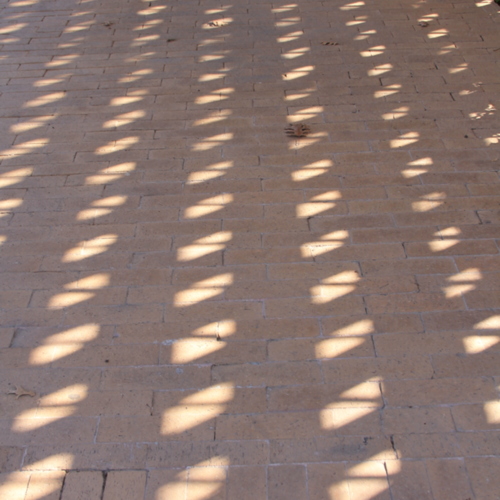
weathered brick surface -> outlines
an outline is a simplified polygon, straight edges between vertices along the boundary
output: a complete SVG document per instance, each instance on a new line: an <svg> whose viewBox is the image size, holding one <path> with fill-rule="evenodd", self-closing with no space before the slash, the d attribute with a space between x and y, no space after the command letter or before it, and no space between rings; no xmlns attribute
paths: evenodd
<svg viewBox="0 0 500 500"><path fill-rule="evenodd" d="M399 500L498 500L500 342L500 233L498 8L494 1L296 1L135 0L87 1L0 0L0 498L11 500L197 500L202 499ZM301 121L311 129L305 137L287 137L284 127Z"/></svg>

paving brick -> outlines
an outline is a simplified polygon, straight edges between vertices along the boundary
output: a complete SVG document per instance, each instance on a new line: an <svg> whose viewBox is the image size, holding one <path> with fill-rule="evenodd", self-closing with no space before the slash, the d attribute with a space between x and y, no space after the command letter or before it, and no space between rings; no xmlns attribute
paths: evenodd
<svg viewBox="0 0 500 500"><path fill-rule="evenodd" d="M423 10L385 3L333 6L318 2L199 5L193 0L157 5L96 4L93 9L56 0L50 5L5 4L3 18L0 180L0 319L2 436L0 459L2 494L11 498L183 498L303 498L476 500L492 498L497 447L498 283L498 158L494 101L499 88L493 52L498 45L495 6L430 1ZM306 138L287 137L283 127L298 121L312 129ZM32 398L7 394L15 384L38 393Z"/></svg>
<svg viewBox="0 0 500 500"><path fill-rule="evenodd" d="M445 460L426 460L426 466L430 484L435 499L446 500L456 498L474 498L471 488L470 482L464 460L462 459L449 459Z"/></svg>
<svg viewBox="0 0 500 500"><path fill-rule="evenodd" d="M295 499L307 498L307 487L306 470L303 465L277 465L268 467L268 498L274 500Z"/></svg>
<svg viewBox="0 0 500 500"><path fill-rule="evenodd" d="M65 479L62 497L65 500L77 499L83 497L95 500L99 499L102 495L103 483L104 480L103 473L99 472L69 472Z"/></svg>
<svg viewBox="0 0 500 500"><path fill-rule="evenodd" d="M425 462L421 461L402 461L390 460L385 463L387 468L387 472L391 493L395 497L403 499L419 498L433 500L434 498L429 484Z"/></svg>

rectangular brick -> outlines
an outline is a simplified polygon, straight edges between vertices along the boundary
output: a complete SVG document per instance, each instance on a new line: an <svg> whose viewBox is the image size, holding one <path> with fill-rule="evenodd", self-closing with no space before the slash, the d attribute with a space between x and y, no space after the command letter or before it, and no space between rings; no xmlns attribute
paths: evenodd
<svg viewBox="0 0 500 500"><path fill-rule="evenodd" d="M420 406L453 404L479 402L494 398L494 387L493 382L485 378L450 378L446 379L422 380L387 380L382 383L382 391L387 402L388 406Z"/></svg>
<svg viewBox="0 0 500 500"><path fill-rule="evenodd" d="M304 465L276 465L268 467L267 482L267 498L270 500L299 500L308 497L307 487L306 469Z"/></svg>
<svg viewBox="0 0 500 500"><path fill-rule="evenodd" d="M355 382L387 380L394 381L401 379L417 379L424 380L430 378L433 372L430 358L425 356L403 356L400 358L363 358L341 359L330 360L322 362L322 367L326 383L344 382L349 381Z"/></svg>
<svg viewBox="0 0 500 500"><path fill-rule="evenodd" d="M350 382L336 383L332 383L326 384L307 385L294 387L277 387L268 389L268 407L270 411L316 410L332 408L378 408L382 407L382 402L380 389L378 382L362 382L353 386Z"/></svg>
<svg viewBox="0 0 500 500"><path fill-rule="evenodd" d="M188 467L195 463L203 462L205 466L225 466L228 462L232 465L261 465L269 463L269 443L265 441L228 441L216 442L212 440L204 442L194 442L187 446L185 442L173 442L154 444L148 446L147 455L145 462L147 467L158 468Z"/></svg>
<svg viewBox="0 0 500 500"><path fill-rule="evenodd" d="M322 437L305 439L275 440L270 441L270 457L271 463L279 464L313 462L332 462L344 461L347 457L351 461L363 461L376 454L378 459L391 459L395 458L389 439L381 437L359 436Z"/></svg>
<svg viewBox="0 0 500 500"><path fill-rule="evenodd" d="M288 363L276 362L277 363L255 364L225 365L212 366L212 383L221 383L227 380L232 380L235 385L244 387L273 386L285 385L291 383L300 385L316 383L321 379L320 366L315 362L293 362Z"/></svg>
<svg viewBox="0 0 500 500"><path fill-rule="evenodd" d="M421 312L445 310L458 310L465 309L465 305L461 297L451 298L445 298L442 294L421 292L417 293L402 294L376 295L365 297L368 310L370 313L381 314Z"/></svg>
<svg viewBox="0 0 500 500"><path fill-rule="evenodd" d="M434 460L426 460L427 473L434 497L445 500L453 500L462 496L466 498L473 498L473 495L464 460L460 458L458 459Z"/></svg>
<svg viewBox="0 0 500 500"><path fill-rule="evenodd" d="M99 471L86 471L80 472L74 471L70 471L66 476L62 496L62 500L77 500L83 497L92 500L98 500L101 498L104 479L103 473Z"/></svg>
<svg viewBox="0 0 500 500"><path fill-rule="evenodd" d="M136 498L143 498L144 494L147 476L147 471L111 471L107 473L105 485L103 500L113 500L117 498L135 497Z"/></svg>

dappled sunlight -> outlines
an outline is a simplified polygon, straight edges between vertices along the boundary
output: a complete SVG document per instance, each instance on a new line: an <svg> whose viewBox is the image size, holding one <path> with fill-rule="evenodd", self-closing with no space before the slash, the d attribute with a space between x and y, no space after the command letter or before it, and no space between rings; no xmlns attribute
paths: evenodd
<svg viewBox="0 0 500 500"><path fill-rule="evenodd" d="M76 290L88 289L92 290L106 287L110 285L110 281L111 277L109 273L99 273L84 277L83 277L74 282L71 282L64 285L64 289L71 290L78 289Z"/></svg>
<svg viewBox="0 0 500 500"><path fill-rule="evenodd" d="M38 149L40 149L50 143L50 139L46 138L40 138L11 146L11 148L6 150L0 150L0 160L2 156L9 157L18 157L29 154L34 152ZM0 179L7 177L5 173L1 175ZM0 188L5 187L0 180Z"/></svg>
<svg viewBox="0 0 500 500"><path fill-rule="evenodd" d="M0 188L5 188L17 184L21 183L28 177L32 175L33 171L33 167L25 167L17 169L8 171L0 174ZM12 203L8 200L3 200L7 205Z"/></svg>
<svg viewBox="0 0 500 500"><path fill-rule="evenodd" d="M377 408L363 407L358 407L356 408L343 408L341 412L340 409L324 409L319 412L320 425L323 430L336 431L365 417L378 410Z"/></svg>
<svg viewBox="0 0 500 500"><path fill-rule="evenodd" d="M221 231L195 240L193 244L181 247L177 250L177 260L181 262L186 262L194 260L215 252L225 249L227 242L231 241L232 237L232 232L228 231Z"/></svg>
<svg viewBox="0 0 500 500"><path fill-rule="evenodd" d="M500 329L500 315L492 315L492 316L474 325L474 329L483 330L496 329Z"/></svg>
<svg viewBox="0 0 500 500"><path fill-rule="evenodd" d="M184 210L183 217L186 219L194 219L202 217L207 215L212 214L221 210L228 204L234 202L234 195L225 193L225 194L220 195L199 201L197 205L188 207Z"/></svg>
<svg viewBox="0 0 500 500"><path fill-rule="evenodd" d="M463 338L463 343L465 352L470 355L477 354L487 351L493 347L500 343L500 335L470 335Z"/></svg>
<svg viewBox="0 0 500 500"><path fill-rule="evenodd" d="M381 401L381 394L378 382L369 381L367 380L348 388L340 393L336 400L332 401L325 405L325 409L338 409L354 407L380 407Z"/></svg>
<svg viewBox="0 0 500 500"><path fill-rule="evenodd" d="M495 106L492 104L488 104L488 106L483 110L485 111L469 113L469 117L473 120L478 120L483 118L487 116L493 116L497 110Z"/></svg>
<svg viewBox="0 0 500 500"><path fill-rule="evenodd" d="M85 185L92 185L107 184L120 179L134 171L137 165L135 162L127 162L105 168L99 171L98 175L92 175L87 177L85 181ZM127 147L123 144L120 149L124 149Z"/></svg>
<svg viewBox="0 0 500 500"><path fill-rule="evenodd" d="M194 102L198 105L208 104L225 100L229 99L230 95L236 90L232 87L228 87L226 88L216 89L209 94L201 96L196 97Z"/></svg>
<svg viewBox="0 0 500 500"><path fill-rule="evenodd" d="M286 43L298 40L298 39L305 34L301 31L294 31L284 35L283 35L277 38L277 42L280 43Z"/></svg>
<svg viewBox="0 0 500 500"><path fill-rule="evenodd" d="M495 425L500 424L500 401L489 401L484 404L484 410L486 417L487 423L491 425Z"/></svg>
<svg viewBox="0 0 500 500"><path fill-rule="evenodd" d="M342 338L331 338L319 341L315 346L315 353L316 359L333 359L339 357L343 357L343 355L366 343L366 338L352 337L344 337Z"/></svg>
<svg viewBox="0 0 500 500"><path fill-rule="evenodd" d="M311 300L313 304L326 304L352 292L356 289L356 283L361 280L357 272L353 271L345 271L320 280L320 284L312 287L310 291L311 295ZM312 247L311 251L314 256L316 247ZM320 253L324 249L320 246ZM333 248L329 248L330 252Z"/></svg>
<svg viewBox="0 0 500 500"><path fill-rule="evenodd" d="M357 26L363 24L365 24L368 19L368 17L366 16L356 16L354 20L346 22L345 25L349 27L353 26Z"/></svg>
<svg viewBox="0 0 500 500"><path fill-rule="evenodd" d="M285 101L293 101L303 99L308 97L312 94L313 90L309 91L311 92L292 93L288 94L285 95Z"/></svg>
<svg viewBox="0 0 500 500"><path fill-rule="evenodd" d="M385 120L394 120L402 118L406 116L408 116L410 108L407 106L404 106L393 109L390 113L384 113L380 116Z"/></svg>
<svg viewBox="0 0 500 500"><path fill-rule="evenodd" d="M217 178L226 175L228 169L232 168L234 165L234 161L227 161L223 162L219 162L208 166L203 170L192 172L187 176L186 184L195 184Z"/></svg>
<svg viewBox="0 0 500 500"><path fill-rule="evenodd" d="M350 492L353 498L357 500L374 500L382 493L389 490L389 484L386 467L384 462L378 462L374 460L374 456L371 461L367 461L351 466L347 466L347 480ZM389 463L394 464L393 459Z"/></svg>
<svg viewBox="0 0 500 500"><path fill-rule="evenodd" d="M0 28L0 35L10 34L11 33L19 31L29 25L26 23L15 23L5 27Z"/></svg>
<svg viewBox="0 0 500 500"><path fill-rule="evenodd" d="M332 331L327 331L325 335L332 336L341 337L348 336L369 335L375 332L373 320L369 319L362 319L354 322L346 326L337 329Z"/></svg>
<svg viewBox="0 0 500 500"><path fill-rule="evenodd" d="M118 195L96 200L90 203L91 208L85 209L77 213L76 220L80 221L93 219L107 215L113 212L118 207L126 203L128 197ZM113 176L100 176L101 181L103 177L105 177L107 182L111 181L109 178L113 177ZM88 183L91 184L97 184L106 183L106 182L99 182L95 183ZM118 175L117 179L121 178L124 175Z"/></svg>
<svg viewBox="0 0 500 500"><path fill-rule="evenodd" d="M297 24L301 21L301 18L297 17L292 17L288 18L284 18L279 21L275 22L275 26L278 28L288 27L293 26Z"/></svg>
<svg viewBox="0 0 500 500"><path fill-rule="evenodd" d="M11 133L16 134L22 133L31 130L45 126L49 122L57 118L57 115L48 115L44 116L31 117L29 120L19 123L13 124L10 128Z"/></svg>
<svg viewBox="0 0 500 500"><path fill-rule="evenodd" d="M99 155L105 155L120 151L126 150L131 146L139 142L139 137L135 136L129 136L110 142L98 148L94 151L94 154ZM122 165L127 165L126 163Z"/></svg>
<svg viewBox="0 0 500 500"><path fill-rule="evenodd" d="M328 234L324 235L317 241L308 242L302 245L301 246L301 254L303 258L315 257L332 251L345 245L345 240L349 238L349 233L345 230L339 230Z"/></svg>
<svg viewBox="0 0 500 500"><path fill-rule="evenodd" d="M232 111L228 109L221 109L223 110L218 110L211 113L207 116L203 118L194 121L193 126L202 126L211 124L226 120L232 113Z"/></svg>
<svg viewBox="0 0 500 500"><path fill-rule="evenodd" d="M24 103L22 107L25 108L31 108L38 107L53 103L65 98L67 94L64 92L56 92L44 95L31 100Z"/></svg>
<svg viewBox="0 0 500 500"><path fill-rule="evenodd" d="M16 208L22 205L23 201L21 198L10 198L12 199L0 200L0 210L8 210Z"/></svg>
<svg viewBox="0 0 500 500"><path fill-rule="evenodd" d="M296 140L290 144L289 149L297 150L304 149L310 147L315 144L328 137L328 134L325 132L317 132L315 133L308 133L307 137L301 138L301 140Z"/></svg>
<svg viewBox="0 0 500 500"><path fill-rule="evenodd" d="M355 41L360 41L367 40L371 37L370 36L377 34L377 30L367 30L359 33L361 34L355 37L354 38Z"/></svg>
<svg viewBox="0 0 500 500"><path fill-rule="evenodd" d="M315 66L305 66L297 68L296 68L292 70L288 71L282 75L282 79L285 81L290 80L294 80L308 76L315 68Z"/></svg>
<svg viewBox="0 0 500 500"><path fill-rule="evenodd" d="M107 252L112 245L118 240L118 235L114 234L108 234L86 241L82 241L76 246L71 249L67 250L61 260L61 262L66 263L76 262Z"/></svg>
<svg viewBox="0 0 500 500"><path fill-rule="evenodd" d="M400 93L402 86L401 84L391 84L393 85L388 85L383 87L383 90L378 90L373 93L375 99L378 99L386 97Z"/></svg>
<svg viewBox="0 0 500 500"><path fill-rule="evenodd" d="M53 295L50 299L47 305L48 309L63 309L86 301L94 297L96 293L86 292L67 292Z"/></svg>
<svg viewBox="0 0 500 500"><path fill-rule="evenodd" d="M355 10L365 6L366 5L364 1L357 1L349 3L343 5L339 7L340 10L345 11Z"/></svg>
<svg viewBox="0 0 500 500"><path fill-rule="evenodd" d="M470 268L456 274L446 279L451 284L442 288L447 298L459 297L476 288L475 282L480 281L483 277L479 269L475 268Z"/></svg>
<svg viewBox="0 0 500 500"><path fill-rule="evenodd" d="M197 426L213 419L224 411L226 407L226 403L230 401L234 398L234 389L231 383L226 383L218 386L214 386L201 390L196 393L183 398L178 406L174 406L164 411L162 415L162 421L160 433L163 435L176 435L181 434ZM193 338L194 342L199 342L199 341Z"/></svg>
<svg viewBox="0 0 500 500"><path fill-rule="evenodd" d="M440 28L433 31L428 34L427 35L428 38L433 39L442 37L450 35L448 30L444 28Z"/></svg>
<svg viewBox="0 0 500 500"><path fill-rule="evenodd" d="M298 110L294 110L294 113L292 113L287 116L287 120L289 123L293 123L297 121L303 121L312 119L316 117L324 111L324 108L321 106L314 106Z"/></svg>
<svg viewBox="0 0 500 500"><path fill-rule="evenodd" d="M367 50L363 51L360 52L360 54L363 58L374 57L381 55L386 51L387 47L383 45L378 45L372 47Z"/></svg>
<svg viewBox="0 0 500 500"><path fill-rule="evenodd" d="M385 63L385 64L378 65L374 67L374 68L367 71L367 75L372 77L376 77L390 72L394 69L393 65L389 63Z"/></svg>
<svg viewBox="0 0 500 500"><path fill-rule="evenodd" d="M224 293L226 287L232 284L234 279L232 273L226 273L193 283L190 288L176 293L174 299L174 306L179 307L186 307L220 295Z"/></svg>
<svg viewBox="0 0 500 500"><path fill-rule="evenodd" d="M176 341L172 346L171 362L174 364L183 364L195 362L202 359L206 356L210 355L227 347L227 343L213 338L211 339L185 339Z"/></svg>
<svg viewBox="0 0 500 500"><path fill-rule="evenodd" d="M210 323L194 329L191 334L196 337L220 338L224 338L229 337L235 334L237 330L237 326L235 321L231 319L222 319L222 320ZM225 283L219 283L220 286L225 285Z"/></svg>
<svg viewBox="0 0 500 500"><path fill-rule="evenodd" d="M298 48L289 50L288 52L284 52L281 56L285 59L295 59L303 56L310 52L310 47L301 47L303 48Z"/></svg>
<svg viewBox="0 0 500 500"><path fill-rule="evenodd" d="M206 151L210 150L214 148L223 146L226 142L233 139L233 133L224 133L213 136L209 137L205 139L196 143L191 147L192 151Z"/></svg>
<svg viewBox="0 0 500 500"><path fill-rule="evenodd" d="M115 128L133 123L138 120L146 116L146 112L143 110L137 110L133 111L119 115L111 120L107 121L103 124L103 128Z"/></svg>
<svg viewBox="0 0 500 500"><path fill-rule="evenodd" d="M406 163L410 168L405 169L400 172L404 178L413 178L426 173L429 171L429 167L434 164L434 163L431 157L426 157Z"/></svg>
<svg viewBox="0 0 500 500"><path fill-rule="evenodd" d="M41 345L33 349L30 354L29 363L36 366L46 365L75 353L82 349L87 343L97 339L99 337L100 327L98 324L90 323L69 329L65 331L48 336Z"/></svg>
<svg viewBox="0 0 500 500"><path fill-rule="evenodd" d="M59 420L70 416L76 413L77 409L76 404L85 400L88 395L88 386L84 384L74 384L40 397L37 406L19 413L14 422L12 428L13 432L28 432L43 427Z"/></svg>
<svg viewBox="0 0 500 500"><path fill-rule="evenodd" d="M389 143L392 149L403 148L411 144L415 144L419 140L420 134L417 132L407 132L406 134L402 134L396 139L392 139Z"/></svg>
<svg viewBox="0 0 500 500"><path fill-rule="evenodd" d="M309 202L298 204L296 210L297 218L305 218L317 215L336 206L334 200L338 200L342 198L341 192L336 190L319 194L311 197ZM320 175L327 171L323 169L316 169L321 172L315 171L316 175ZM294 180L298 180L294 176L297 172L293 173ZM315 177L312 175L306 178Z"/></svg>

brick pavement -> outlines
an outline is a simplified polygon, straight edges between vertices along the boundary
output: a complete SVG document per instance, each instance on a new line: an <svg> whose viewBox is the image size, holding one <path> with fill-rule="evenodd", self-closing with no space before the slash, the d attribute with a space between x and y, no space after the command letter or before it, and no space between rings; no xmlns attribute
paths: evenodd
<svg viewBox="0 0 500 500"><path fill-rule="evenodd" d="M2 0L0 14L0 146L0 498L7 500L282 500L499 500L500 363L499 144L498 97L500 91L498 9L492 1L381 1L163 0ZM284 126L298 122L308 123L311 133L300 140L285 136ZM22 387L35 396L8 394Z"/></svg>

